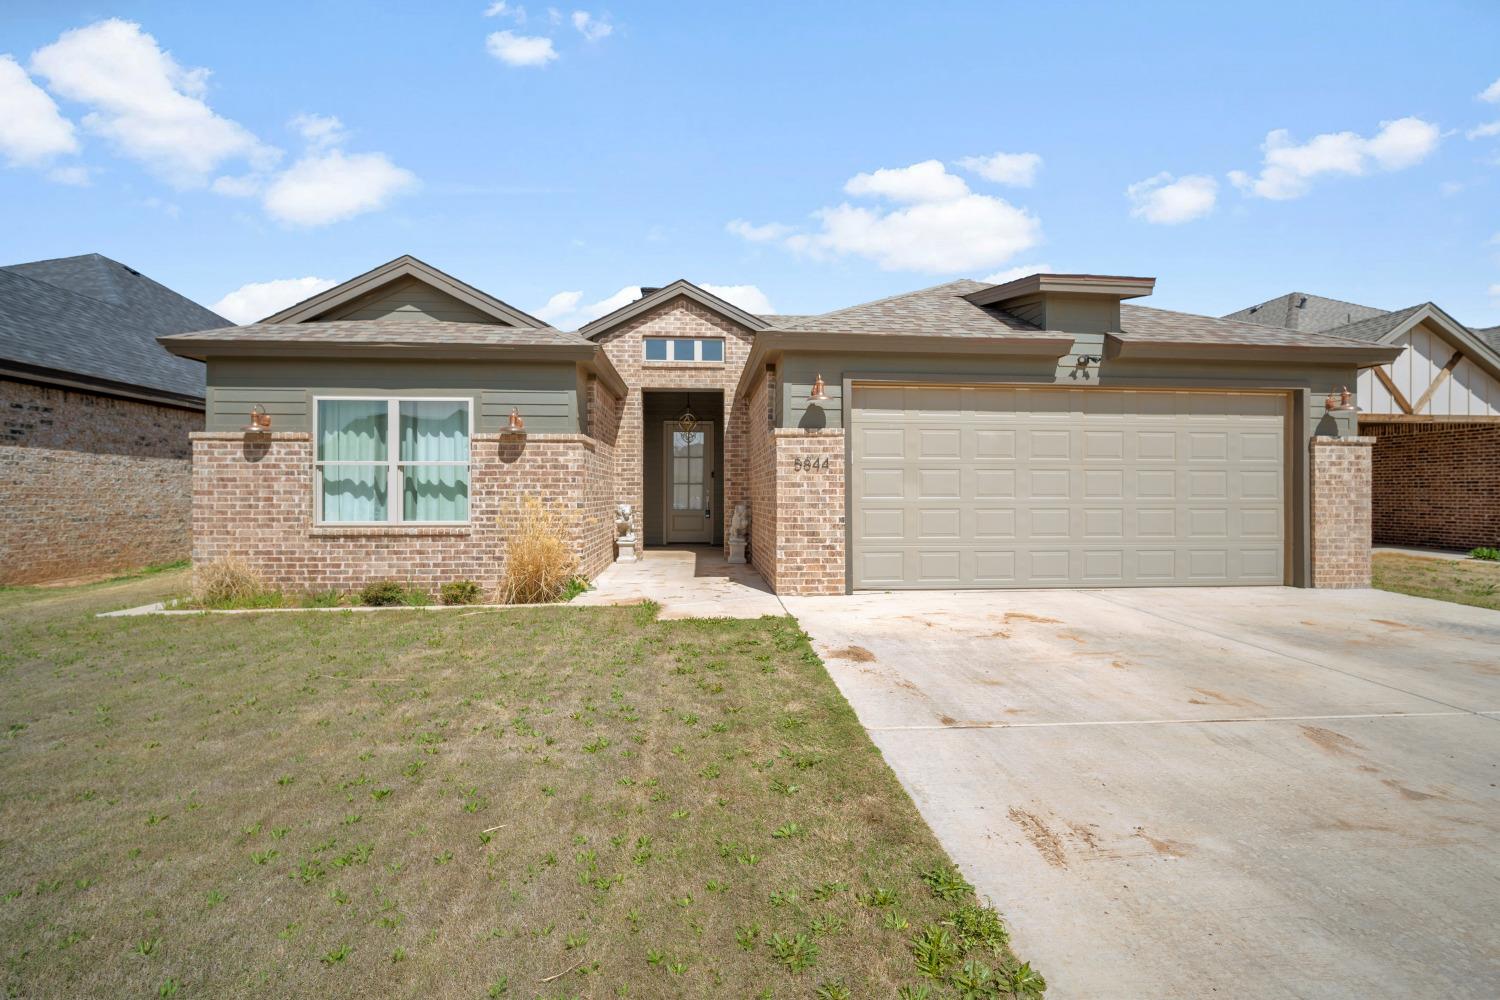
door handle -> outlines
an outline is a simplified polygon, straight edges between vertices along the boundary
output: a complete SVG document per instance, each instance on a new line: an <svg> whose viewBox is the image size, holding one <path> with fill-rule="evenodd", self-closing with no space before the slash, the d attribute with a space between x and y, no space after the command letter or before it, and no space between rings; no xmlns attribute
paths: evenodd
<svg viewBox="0 0 1500 1000"><path fill-rule="evenodd" d="M704 508L704 515L705 519L711 518L711 508Z"/></svg>

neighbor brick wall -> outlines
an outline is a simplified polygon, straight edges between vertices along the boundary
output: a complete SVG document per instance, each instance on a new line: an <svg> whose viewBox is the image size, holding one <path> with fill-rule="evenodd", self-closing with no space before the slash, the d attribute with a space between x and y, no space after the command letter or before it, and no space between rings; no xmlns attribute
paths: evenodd
<svg viewBox="0 0 1500 1000"><path fill-rule="evenodd" d="M20 584L103 574L187 558L190 546L190 433L203 427L203 412L0 379L0 559L0 584Z"/></svg>
<svg viewBox="0 0 1500 1000"><path fill-rule="evenodd" d="M1361 432L1374 437L1373 466L1373 537L1376 544L1460 549L1500 545L1500 423L1460 423L1446 422L1361 425Z"/></svg>
<svg viewBox="0 0 1500 1000"><path fill-rule="evenodd" d="M773 587L777 593L791 595L819 595L842 594L845 590L845 483L844 434L842 429L810 430L783 428L773 431L775 479L775 566Z"/></svg>
<svg viewBox="0 0 1500 1000"><path fill-rule="evenodd" d="M623 408L615 451L615 474L616 502L631 502L636 512L637 548L644 548L643 415L643 392L654 390L677 391L722 391L724 400L724 412L699 414L700 419L712 420L723 429L723 486L724 522L727 526L735 504L748 501L748 456L745 439L749 424L743 411L744 402L735 399L735 390L752 343L753 333L688 299L676 298L604 334L598 341L629 388ZM644 361L643 338L648 337L717 337L725 341L725 361L721 364L680 364Z"/></svg>
<svg viewBox="0 0 1500 1000"><path fill-rule="evenodd" d="M612 505L598 486L612 460L608 446L579 434L534 434L521 438L500 434L475 434L471 443L470 524L463 526L400 525L368 527L314 526L313 517L312 442L307 432L279 432L260 439L232 433L193 434L193 559L196 567L231 557L242 560L273 585L291 592L355 589L375 579L391 578L432 591L445 582L472 578L488 590L497 586L503 577L507 529L523 497L533 496L563 516L582 574L592 577L607 564L613 530Z"/></svg>
<svg viewBox="0 0 1500 1000"><path fill-rule="evenodd" d="M1375 439L1371 437L1342 438L1315 436L1310 439L1309 471L1312 586L1323 588L1367 588L1371 581L1371 455Z"/></svg>

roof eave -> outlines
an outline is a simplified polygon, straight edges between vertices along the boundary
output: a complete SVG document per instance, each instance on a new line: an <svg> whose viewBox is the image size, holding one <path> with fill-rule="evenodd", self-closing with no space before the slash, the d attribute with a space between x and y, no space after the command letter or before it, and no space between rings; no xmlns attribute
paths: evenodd
<svg viewBox="0 0 1500 1000"><path fill-rule="evenodd" d="M649 311L680 297L686 297L726 317L752 331L766 330L770 324L757 315L747 312L683 279L679 279L650 294L641 297L579 328L578 333L591 340Z"/></svg>
<svg viewBox="0 0 1500 1000"><path fill-rule="evenodd" d="M569 345L382 342L339 342L312 340L268 341L264 340L194 339L190 334L157 338L164 348L174 355L206 361L213 357L281 357L292 358L339 357L429 359L484 359L500 357L518 360L568 360L578 362L592 362L597 352L595 346L586 344Z"/></svg>
<svg viewBox="0 0 1500 1000"><path fill-rule="evenodd" d="M1500 352L1495 351L1487 342L1455 319L1434 303L1428 302L1392 330L1380 338L1379 344L1390 344L1422 322L1431 320L1458 342L1469 358L1488 374L1500 380Z"/></svg>
<svg viewBox="0 0 1500 1000"><path fill-rule="evenodd" d="M1294 361L1313 363L1348 363L1362 368L1386 364L1398 357L1401 349L1375 345L1361 346L1351 342L1349 347L1328 345L1264 344L1155 341L1133 341L1112 335L1106 335L1106 356L1110 358L1166 360L1211 360L1259 362Z"/></svg>
<svg viewBox="0 0 1500 1000"><path fill-rule="evenodd" d="M0 376L97 394L196 410L204 410L205 396L185 393L131 383L125 383L79 373L46 368L9 360L0 360Z"/></svg>
<svg viewBox="0 0 1500 1000"><path fill-rule="evenodd" d="M1119 299L1139 298L1150 295L1154 289L1155 278L1113 275L1035 273L1003 283L986 287L964 295L965 299L979 306L998 304L1010 299L1040 294L1084 294Z"/></svg>

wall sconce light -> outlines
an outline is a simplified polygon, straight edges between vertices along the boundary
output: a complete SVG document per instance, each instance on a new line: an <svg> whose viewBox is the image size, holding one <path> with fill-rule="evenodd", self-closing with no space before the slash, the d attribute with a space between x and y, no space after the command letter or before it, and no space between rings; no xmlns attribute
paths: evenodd
<svg viewBox="0 0 1500 1000"><path fill-rule="evenodd" d="M829 397L826 392L825 382L819 373L815 379L809 399L813 402L819 403L828 401Z"/></svg>
<svg viewBox="0 0 1500 1000"><path fill-rule="evenodd" d="M1090 364L1097 365L1101 363L1103 357L1096 355L1079 355L1076 360L1076 366L1079 368L1087 368Z"/></svg>
<svg viewBox="0 0 1500 1000"><path fill-rule="evenodd" d="M272 419L262 404L254 404L249 413L250 423L241 429L245 432L255 434L267 434L271 433Z"/></svg>
<svg viewBox="0 0 1500 1000"><path fill-rule="evenodd" d="M688 406L677 419L676 423L680 431L684 433L692 433L699 423L699 420L695 413Z"/></svg>
<svg viewBox="0 0 1500 1000"><path fill-rule="evenodd" d="M524 420L519 413L518 408L513 407L509 415L507 425L506 432L510 434L524 435L526 433Z"/></svg>
<svg viewBox="0 0 1500 1000"><path fill-rule="evenodd" d="M1352 394L1345 386L1338 392L1331 391L1325 400L1325 409L1330 412L1355 409L1352 399Z"/></svg>

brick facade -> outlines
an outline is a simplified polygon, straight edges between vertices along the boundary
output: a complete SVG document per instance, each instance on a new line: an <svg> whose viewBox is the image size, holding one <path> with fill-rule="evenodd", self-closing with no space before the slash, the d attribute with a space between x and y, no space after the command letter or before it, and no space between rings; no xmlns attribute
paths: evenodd
<svg viewBox="0 0 1500 1000"><path fill-rule="evenodd" d="M765 372L755 379L747 395L746 419L747 427L745 439L748 445L749 497L751 519L749 551L750 560L774 592L779 592L777 576L777 467L775 459L774 420L775 372Z"/></svg>
<svg viewBox="0 0 1500 1000"><path fill-rule="evenodd" d="M777 593L804 596L841 594L845 592L845 484L844 433L842 429L810 430L783 428L772 433L775 486L775 509L774 588Z"/></svg>
<svg viewBox="0 0 1500 1000"><path fill-rule="evenodd" d="M1315 436L1310 440L1309 471L1312 586L1322 588L1361 588L1371 586L1371 570L1372 452L1375 439L1371 437L1342 438Z"/></svg>
<svg viewBox="0 0 1500 1000"><path fill-rule="evenodd" d="M615 449L614 480L618 490L617 502L631 503L636 511L637 548L644 548L644 456L643 393L655 390L678 391L718 391L723 393L723 412L697 414L723 428L723 509L726 525L735 505L749 500L746 403L735 398L735 390L753 341L752 332L688 299L676 298L600 336L599 343L628 386ZM722 338L725 344L724 363L645 362L643 339L647 337Z"/></svg>
<svg viewBox="0 0 1500 1000"><path fill-rule="evenodd" d="M0 525L0 584L12 585L100 575L187 558L190 548L190 433L203 427L203 412L0 379Z"/></svg>
<svg viewBox="0 0 1500 1000"><path fill-rule="evenodd" d="M1465 550L1478 546L1500 546L1500 424L1444 422L1361 425L1361 432L1375 437L1373 457L1373 537L1376 544L1443 548Z"/></svg>
<svg viewBox="0 0 1500 1000"><path fill-rule="evenodd" d="M612 442L578 434L533 434L523 438L501 434L475 434L470 445L470 524L461 526L316 526L314 521L311 435L287 431L258 438L232 433L193 434L193 559L197 566L232 557L243 561L272 585L288 591L353 590L373 580L391 578L432 591L448 581L470 578L490 590L499 585L504 571L507 525L524 497L534 496L563 515L583 575L593 577L612 561L614 529L609 473L614 461ZM608 408L601 414L596 396L594 419L608 427Z"/></svg>

